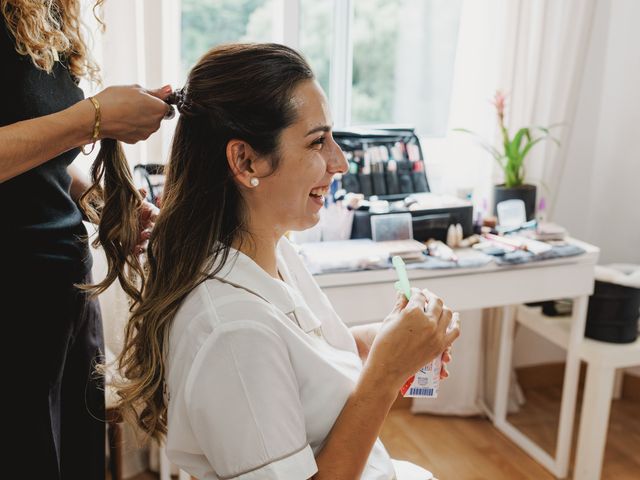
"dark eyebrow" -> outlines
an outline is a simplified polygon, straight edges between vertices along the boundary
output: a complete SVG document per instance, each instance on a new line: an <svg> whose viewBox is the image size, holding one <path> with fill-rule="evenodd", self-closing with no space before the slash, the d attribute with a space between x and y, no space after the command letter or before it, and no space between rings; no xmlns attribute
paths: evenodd
<svg viewBox="0 0 640 480"><path fill-rule="evenodd" d="M323 126L318 126L313 128L304 135L307 136L320 131L325 132L326 132L330 131L332 128L331 126L325 125L321 125Z"/></svg>

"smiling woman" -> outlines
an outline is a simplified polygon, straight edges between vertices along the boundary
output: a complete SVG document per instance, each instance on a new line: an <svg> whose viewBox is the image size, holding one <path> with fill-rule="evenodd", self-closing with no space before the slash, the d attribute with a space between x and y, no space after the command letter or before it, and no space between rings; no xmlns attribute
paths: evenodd
<svg viewBox="0 0 640 480"><path fill-rule="evenodd" d="M231 159L230 168L238 182L249 185L252 177L260 179L260 188L252 188L243 193L247 206L247 223L253 235L267 236L261 240L275 244L287 230L304 230L313 226L319 221L319 212L334 174L346 171L347 164L343 154L331 135L331 119L326 98L316 81L310 79L299 83L293 92L290 102L295 105L296 121L279 134L279 145L275 154L278 158L278 168L274 170L271 156L260 155L246 141L235 139L227 145L227 158ZM274 231L272 225L278 225Z"/></svg>
<svg viewBox="0 0 640 480"><path fill-rule="evenodd" d="M135 224L121 205L136 201L136 190L108 179L126 178L126 161L114 142L103 147L94 166L96 188L104 171L106 204L101 205L98 197L87 197L90 215L100 217L100 240L110 261L111 273L103 283L88 288L99 292L118 276L135 301L118 364L123 380L117 387L123 409L151 438L166 438L167 455L176 465L198 478L252 479L331 478L426 480L432 475L420 467L390 459L377 434L405 378L446 349L459 333L444 334L453 313L433 294L415 291L408 302L402 295L381 331L365 338L347 330L283 234L289 230L306 229L316 223L333 174L347 170L344 156L332 136L332 120L325 96L304 59L291 48L274 44L231 44L209 50L191 70L185 87L168 97L180 113L171 151L161 210L149 243L147 269L139 268L140 259L126 247L133 237ZM127 278L126 265L134 265L140 279Z"/></svg>

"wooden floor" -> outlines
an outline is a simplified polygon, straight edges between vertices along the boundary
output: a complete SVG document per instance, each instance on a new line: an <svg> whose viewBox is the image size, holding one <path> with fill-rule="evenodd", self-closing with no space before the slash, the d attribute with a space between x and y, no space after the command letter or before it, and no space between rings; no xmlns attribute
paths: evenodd
<svg viewBox="0 0 640 480"><path fill-rule="evenodd" d="M407 409L396 409L391 412L383 428L381 438L392 457L409 460L431 470L440 480L519 480L551 480L555 478L493 427L488 420L481 418L440 417L427 415L412 415ZM640 480L640 401L628 399L613 401L609 431L602 475L602 480ZM556 428L559 414L561 389L556 386L525 390L527 402L519 413L510 416L508 420L551 453L555 448Z"/></svg>
<svg viewBox="0 0 640 480"><path fill-rule="evenodd" d="M411 461L429 469L441 480L552 480L554 477L494 428L489 421L483 418L465 418L424 415L412 415L407 408L396 408L390 412L381 435L382 440L392 457ZM640 480L640 402L637 398L613 401L609 431L602 480ZM556 428L560 403L560 389L556 387L538 387L525 390L527 403L518 414L510 416L509 420L550 452L554 449ZM158 478L155 474L146 473L135 477L135 480L154 480Z"/></svg>

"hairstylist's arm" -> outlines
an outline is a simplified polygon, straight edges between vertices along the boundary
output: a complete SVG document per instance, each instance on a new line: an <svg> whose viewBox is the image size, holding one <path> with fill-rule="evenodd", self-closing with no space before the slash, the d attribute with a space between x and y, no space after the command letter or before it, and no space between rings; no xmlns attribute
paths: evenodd
<svg viewBox="0 0 640 480"><path fill-rule="evenodd" d="M56 113L0 127L0 182L3 182L40 165L64 152L91 142L95 115L95 109L89 100L83 100L68 108ZM133 143L147 138L158 129L161 121L169 107L162 101L170 92L170 87L149 91L137 86L116 86L107 88L95 96L100 105L101 115L100 138L113 138L128 143Z"/></svg>
<svg viewBox="0 0 640 480"><path fill-rule="evenodd" d="M442 300L429 292L424 293L414 289L408 303L404 296L399 295L394 309L384 322L374 340L362 373L356 386L331 430L325 445L316 458L318 471L313 480L330 479L334 480L359 478L376 439L399 390L406 380L428 362L432 360L459 336L459 328L456 324L448 334L446 330L452 317L452 311L444 306Z"/></svg>

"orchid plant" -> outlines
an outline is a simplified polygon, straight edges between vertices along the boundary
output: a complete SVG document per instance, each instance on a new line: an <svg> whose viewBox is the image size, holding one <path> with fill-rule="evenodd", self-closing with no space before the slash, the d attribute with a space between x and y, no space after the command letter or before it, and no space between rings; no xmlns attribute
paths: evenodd
<svg viewBox="0 0 640 480"><path fill-rule="evenodd" d="M495 107L502 138L502 152L480 138L473 132L466 129L454 129L458 131L471 134L477 137L481 146L493 156L500 166L504 174L504 186L508 188L518 187L524 184L525 172L524 161L531 148L542 140L550 139L559 145L559 141L551 135L551 129L558 126L558 124L547 127L536 126L522 127L511 137L505 123L505 115L506 95L498 89L491 104ZM536 132L540 136L533 136Z"/></svg>

